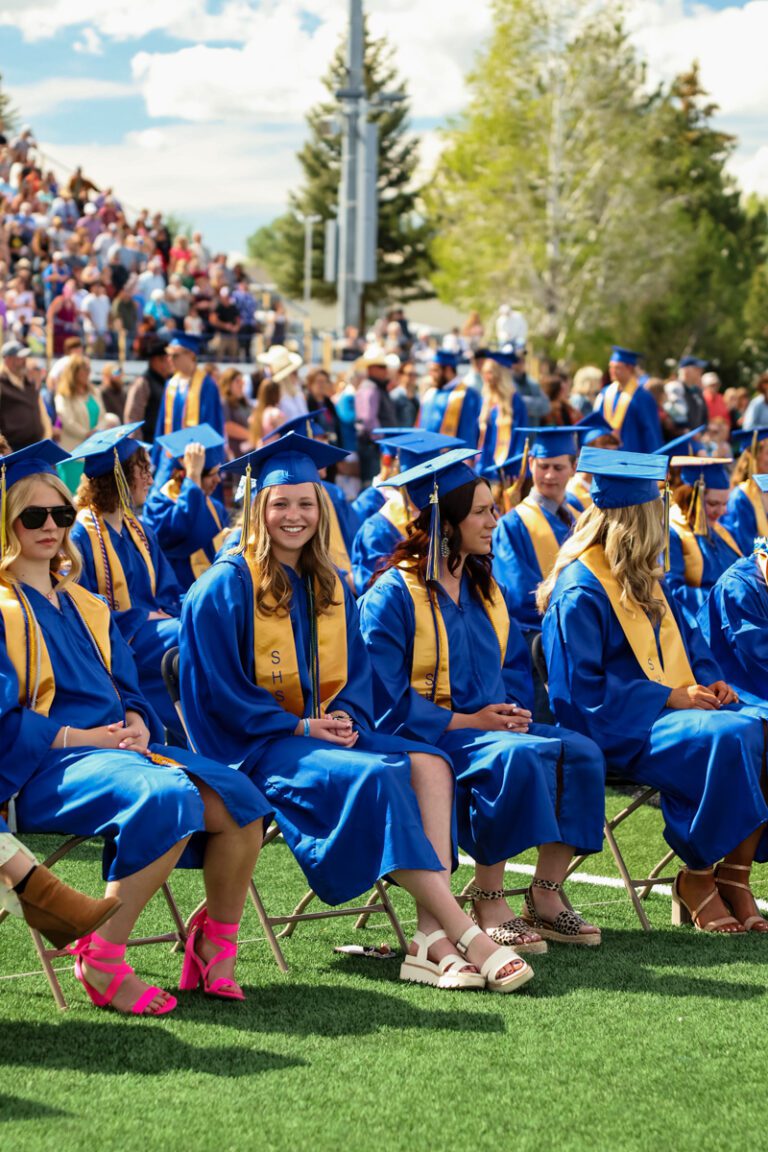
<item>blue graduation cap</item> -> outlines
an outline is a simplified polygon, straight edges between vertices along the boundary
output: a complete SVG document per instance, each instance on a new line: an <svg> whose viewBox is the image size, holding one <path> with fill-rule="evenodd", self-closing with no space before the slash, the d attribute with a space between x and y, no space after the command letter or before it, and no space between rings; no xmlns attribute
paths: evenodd
<svg viewBox="0 0 768 1152"><path fill-rule="evenodd" d="M762 473L764 474L755 474L752 478L756 483L761 491L764 493L768 493L768 474Z"/></svg>
<svg viewBox="0 0 768 1152"><path fill-rule="evenodd" d="M397 456L402 470L409 469L448 449L464 447L464 442L459 438L423 430L412 430L398 436L387 436L379 441L379 448Z"/></svg>
<svg viewBox="0 0 768 1152"><path fill-rule="evenodd" d="M641 354L619 346L613 346L611 350L610 361L617 363L621 363L633 367L637 365Z"/></svg>
<svg viewBox="0 0 768 1152"><path fill-rule="evenodd" d="M222 447L225 443L224 439L213 427L206 423L184 428L163 436L157 437L157 442L169 455L177 465L181 466L186 448L191 444L198 443L206 450L205 469L209 470L218 464L220 454L213 451Z"/></svg>
<svg viewBox="0 0 768 1152"><path fill-rule="evenodd" d="M550 459L561 455L576 456L578 452L580 434L585 434L589 429L580 430L579 424L570 426L557 426L533 428L525 427L516 427L514 431L532 438L534 441L530 450L530 454L533 458L542 459Z"/></svg>
<svg viewBox="0 0 768 1152"><path fill-rule="evenodd" d="M705 431L707 425L701 425L695 429L669 441L656 449L652 450L652 454L657 455L666 455L670 457L674 455L690 455L697 445L697 440L701 433Z"/></svg>
<svg viewBox="0 0 768 1152"><path fill-rule="evenodd" d="M475 350L472 354L475 360L482 360L489 359L494 361L504 368L510 370L519 363L521 358L513 348L506 347L505 349L495 350L487 348L479 349Z"/></svg>
<svg viewBox="0 0 768 1152"><path fill-rule="evenodd" d="M432 362L443 367L450 367L456 369L460 362L460 358L457 354L446 349L436 349L432 358Z"/></svg>
<svg viewBox="0 0 768 1152"><path fill-rule="evenodd" d="M726 458L704 458L688 456L676 456L671 459L671 467L679 468L682 482L687 485L693 486L700 482L705 489L730 490L730 476L727 466L732 462Z"/></svg>
<svg viewBox="0 0 768 1152"><path fill-rule="evenodd" d="M348 452L291 431L279 439L223 465L221 471L245 472L250 468L256 493L268 487L279 485L295 485L307 482L321 483L320 470L346 457Z"/></svg>
<svg viewBox="0 0 768 1152"><path fill-rule="evenodd" d="M601 411L593 411L585 416L574 426L581 438L582 444L586 446L591 444L600 437L610 435L617 439L615 432L605 419Z"/></svg>
<svg viewBox="0 0 768 1152"><path fill-rule="evenodd" d="M689 355L682 357L679 361L679 367L682 368L692 366L704 370L708 365L708 361Z"/></svg>
<svg viewBox="0 0 768 1152"><path fill-rule="evenodd" d="M381 440L390 437L413 434L421 430L412 426L381 426L373 429L371 433L372 438L376 440Z"/></svg>
<svg viewBox="0 0 768 1152"><path fill-rule="evenodd" d="M268 442L281 437L292 431L304 437L312 439L318 436L326 436L326 431L314 413L307 413L287 420L265 438Z"/></svg>
<svg viewBox="0 0 768 1152"><path fill-rule="evenodd" d="M31 475L42 474L58 475L56 465L68 459L69 454L49 438L0 458L0 469L3 475L3 483L6 491L19 481Z"/></svg>
<svg viewBox="0 0 768 1152"><path fill-rule="evenodd" d="M754 444L759 443L768 438L768 426L758 426L749 430L740 429L733 432L732 437L742 451L749 448Z"/></svg>
<svg viewBox="0 0 768 1152"><path fill-rule="evenodd" d="M171 333L166 345L166 351L171 351L175 348L180 348L193 353L197 355L201 349L202 343L202 338L195 334L185 332L180 330L177 330Z"/></svg>
<svg viewBox="0 0 768 1152"><path fill-rule="evenodd" d="M600 509L629 507L653 501L659 498L659 484L665 481L669 462L666 457L649 454L586 447L580 452L577 469L592 475L590 494L595 505Z"/></svg>
<svg viewBox="0 0 768 1152"><path fill-rule="evenodd" d="M521 452L509 457L500 464L495 463L491 463L477 469L477 474L488 480L494 481L510 475L519 475L522 463L526 458L526 452Z"/></svg>
<svg viewBox="0 0 768 1152"><path fill-rule="evenodd" d="M94 478L109 474L115 467L115 458L121 466L133 453L142 448L142 443L131 435L144 424L139 421L94 433L70 454L73 460L80 459L84 461L84 472L87 477Z"/></svg>

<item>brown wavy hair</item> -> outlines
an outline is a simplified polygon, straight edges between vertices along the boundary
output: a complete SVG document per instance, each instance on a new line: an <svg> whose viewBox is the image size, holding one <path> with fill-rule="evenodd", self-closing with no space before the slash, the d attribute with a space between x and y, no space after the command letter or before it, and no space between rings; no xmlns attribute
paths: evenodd
<svg viewBox="0 0 768 1152"><path fill-rule="evenodd" d="M378 566L371 580L371 584L390 568L401 567L416 574L422 583L427 584L426 573L429 544L431 509L428 505L407 527L407 536L397 544L392 554ZM460 486L439 499L439 507L442 532L448 543L448 553L445 562L449 572L453 575L459 567L461 560L461 523L471 512L475 491L480 484L491 487L485 479L479 477ZM469 580L471 589L492 602L492 554L482 556L471 555L466 557L464 570Z"/></svg>
<svg viewBox="0 0 768 1152"><path fill-rule="evenodd" d="M292 595L291 583L272 551L272 542L267 528L265 512L271 489L267 488L258 493L254 501L248 549L261 573L255 589L256 611L261 614L287 616L290 611ZM338 576L329 555L330 520L321 484L312 483L319 509L319 520L316 532L303 548L300 559L301 574L313 577L317 585L315 604L319 616L340 602L334 599Z"/></svg>
<svg viewBox="0 0 768 1152"><path fill-rule="evenodd" d="M80 480L75 499L77 509L92 508L100 515L115 513L120 504L116 481L112 469L105 475L92 478L84 474ZM145 449L140 447L122 463L123 469L130 490L138 472L145 468L151 468L149 457Z"/></svg>

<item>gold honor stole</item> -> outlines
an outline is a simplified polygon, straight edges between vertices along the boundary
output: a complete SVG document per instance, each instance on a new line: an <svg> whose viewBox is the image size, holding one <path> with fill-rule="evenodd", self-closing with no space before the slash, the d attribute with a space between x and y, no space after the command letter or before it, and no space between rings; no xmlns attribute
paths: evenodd
<svg viewBox="0 0 768 1152"><path fill-rule="evenodd" d="M768 536L768 517L765 510L762 499L762 494L754 479L750 478L746 481L741 483L738 487L742 490L749 500L753 508L756 520L756 536Z"/></svg>
<svg viewBox="0 0 768 1152"><path fill-rule="evenodd" d="M32 709L39 714L48 716L55 696L55 679L48 649L27 597L16 582L8 583L3 580L0 584L0 613L4 623L7 653L16 673L19 686L19 704ZM110 610L103 601L78 585L72 583L60 595L70 597L88 630L105 667L111 673Z"/></svg>
<svg viewBox="0 0 768 1152"><path fill-rule="evenodd" d="M615 382L609 386L604 396L602 414L611 428L615 431L621 431L627 410L634 394L639 386L639 382L635 380L627 385L624 390L620 390L619 385Z"/></svg>
<svg viewBox="0 0 768 1152"><path fill-rule="evenodd" d="M509 457L513 429L514 425L511 413L503 414L497 408L496 419L496 441L493 453L494 464L502 465Z"/></svg>
<svg viewBox="0 0 768 1152"><path fill-rule="evenodd" d="M621 589L609 566L602 548L596 545L589 548L578 558L599 581L605 592L626 639L644 675L650 680L672 689L691 686L696 683L678 625L658 581L654 583L653 596L661 600L666 609L660 625L660 653L652 624L645 612L637 605L632 606L632 602L622 602Z"/></svg>
<svg viewBox="0 0 768 1152"><path fill-rule="evenodd" d="M352 567L341 530L337 513L327 489L321 485L329 518L330 535L329 548L329 555L334 565L346 573L350 572Z"/></svg>
<svg viewBox="0 0 768 1152"><path fill-rule="evenodd" d="M407 506L399 492L394 492L379 511L382 516L405 538L407 525L413 518L411 510Z"/></svg>
<svg viewBox="0 0 768 1152"><path fill-rule="evenodd" d="M456 436L459 425L467 385L461 384L455 386L451 389L439 430L441 434L449 436Z"/></svg>
<svg viewBox="0 0 768 1152"><path fill-rule="evenodd" d="M591 507L593 503L590 491L590 486L585 484L576 477L574 477L568 482L567 489L568 493L577 499L580 504L583 512Z"/></svg>
<svg viewBox="0 0 768 1152"><path fill-rule="evenodd" d="M539 505L528 497L517 506L515 511L522 521L529 534L543 579L547 578L554 566L560 547L559 543L552 527ZM574 520L573 511L566 503L565 507Z"/></svg>
<svg viewBox="0 0 768 1152"><path fill-rule="evenodd" d="M131 608L132 604L125 574L111 541L107 524L90 508L79 511L76 519L85 527L92 552L99 594L105 597L113 610L123 611ZM148 571L153 597L156 593L156 575L145 533L134 516L123 514L123 521Z"/></svg>
<svg viewBox="0 0 768 1152"><path fill-rule="evenodd" d="M210 567L210 562L204 549L199 549L189 556L189 562L196 579ZM206 495L206 504L217 526L218 531L212 539L212 547L217 550L217 541L222 540L229 530L223 531L220 518L213 503L210 498ZM174 502L177 502L180 494L181 485L177 478L172 478L162 487L161 492Z"/></svg>
<svg viewBox="0 0 768 1152"><path fill-rule="evenodd" d="M450 681L449 650L447 632L436 593L426 585L415 572L399 566L398 571L413 601L416 628L414 639L410 684L419 695L446 709L452 709ZM482 603L495 632L499 645L501 667L505 658L510 628L509 614L498 586L491 581L491 600L482 599Z"/></svg>
<svg viewBox="0 0 768 1152"><path fill-rule="evenodd" d="M206 373L202 367L198 367L190 380L184 403L180 428L200 425L200 400L203 381ZM174 404L180 385L181 377L176 374L167 382L164 401L164 435L168 435L175 430L173 426Z"/></svg>
<svg viewBox="0 0 768 1152"><path fill-rule="evenodd" d="M681 543L684 565L684 575L686 586L700 589L703 576L704 564L704 558L696 535L690 526L683 512L676 504L670 509L670 526L678 537Z"/></svg>
<svg viewBox="0 0 768 1152"><path fill-rule="evenodd" d="M300 719L304 716L305 704L301 685L295 641L290 615L265 614L259 612L256 603L256 590L260 574L251 550L246 550L244 557L250 573L254 592L254 657L255 679L257 686L266 690L280 706ZM340 579L336 575L334 595L335 604L316 618L317 629L320 701L315 703L318 716L323 716L348 681L346 618L344 592Z"/></svg>

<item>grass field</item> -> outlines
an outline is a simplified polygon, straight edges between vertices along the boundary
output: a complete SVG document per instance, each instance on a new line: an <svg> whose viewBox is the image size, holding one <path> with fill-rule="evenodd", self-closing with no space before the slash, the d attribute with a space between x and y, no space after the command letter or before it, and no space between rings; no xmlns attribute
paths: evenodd
<svg viewBox="0 0 768 1152"><path fill-rule="evenodd" d="M29 935L17 920L0 925L0 1148L5 1152L56 1152L89 1147L100 1152L238 1152L253 1149L467 1150L717 1150L741 1145L752 1150L768 1148L764 1117L767 941L758 937L725 940L670 927L670 898L655 894L647 903L655 931L645 937L622 890L572 883L572 903L604 927L604 947L590 950L550 945L549 955L533 958L537 978L518 994L450 993L398 983L398 962L365 960L333 954L334 944L393 939L381 918L359 933L349 919L301 925L284 947L291 972L279 974L252 908L245 913L239 975L248 996L246 1004L212 1002L197 994L184 994L175 1013L159 1021L126 1018L92 1008L68 970L61 976L71 1010L60 1014L39 971ZM256 876L269 909L288 911L303 890L303 881L284 844L267 847ZM660 813L643 809L620 837L636 875L661 855ZM140 972L172 988L181 960L163 945L130 954ZM60 867L61 876L92 891L98 890L98 847L88 844ZM197 903L200 877L180 872L172 884L185 915ZM168 914L157 897L140 921L142 927L164 930ZM584 872L614 876L613 864L605 852L586 861ZM409 900L400 892L395 899L407 932L413 922ZM768 889L758 872L756 890L763 897ZM454 879L457 886L470 877L465 866ZM37 839L33 845L42 854L52 843Z"/></svg>

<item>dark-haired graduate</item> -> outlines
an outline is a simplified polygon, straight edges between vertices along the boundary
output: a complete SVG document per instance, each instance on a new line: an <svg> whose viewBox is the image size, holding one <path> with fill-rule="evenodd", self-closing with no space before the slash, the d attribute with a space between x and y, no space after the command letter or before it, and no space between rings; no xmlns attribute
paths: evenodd
<svg viewBox="0 0 768 1152"><path fill-rule="evenodd" d="M143 506L153 480L145 447L131 436L141 425L134 423L95 433L72 453L72 458L84 460L84 472L75 498L79 513L71 535L82 556L83 565L80 582L91 591L104 597L133 653L143 693L167 729L176 733L179 724L160 670L165 652L179 643L180 590L171 566L150 529L143 525L137 511Z"/></svg>
<svg viewBox="0 0 768 1152"><path fill-rule="evenodd" d="M761 426L748 431L738 431L733 434L733 439L742 446L742 452L735 466L731 481L732 487L722 525L734 536L744 556L751 555L754 539L768 537L768 493L762 491L754 479L755 474L768 474L768 426Z"/></svg>
<svg viewBox="0 0 768 1152"><path fill-rule="evenodd" d="M573 912L561 889L573 852L598 852L602 845L604 763L600 749L582 735L531 723L533 689L529 653L508 609L502 589L492 578L490 552L495 519L493 497L488 482L475 476L465 462L473 453L458 449L402 473L392 482L405 487L418 514L407 535L396 547L385 570L361 600L361 625L373 669L375 712L379 729L406 738L428 739L452 762L456 776L459 843L477 862L471 894L478 922L498 940L521 949L541 949L541 937L577 944L599 944L600 932ZM514 915L502 896L506 860L535 845L540 851L522 919Z"/></svg>
<svg viewBox="0 0 768 1152"><path fill-rule="evenodd" d="M22 833L51 832L104 837L103 866L111 917L95 916L76 944L76 975L95 1005L139 1015L163 1015L177 1006L174 996L138 978L124 959L127 940L139 914L176 865L203 867L208 907L196 919L187 945L181 984L225 998L244 998L233 977L238 923L261 840L262 819L271 809L255 787L222 765L187 751L158 745L157 722L140 691L133 659L105 602L77 584L81 559L70 538L76 510L54 467L68 455L49 440L4 458L0 472L0 808L14 797L15 818Z"/></svg>
<svg viewBox="0 0 768 1152"><path fill-rule="evenodd" d="M497 945L460 910L451 893L453 778L442 753L417 739L399 739L376 733L372 722L371 667L360 634L355 600L331 562L329 518L319 471L348 453L293 432L228 466L247 471L240 553L221 557L192 587L184 604L180 662L182 698L193 741L202 751L209 749L257 781L274 805L283 834L313 889L329 905L355 898L387 874L415 897L419 927L401 970L402 979L447 988L485 987L495 992L510 992L529 980L533 972L514 951Z"/></svg>
<svg viewBox="0 0 768 1152"><path fill-rule="evenodd" d="M674 881L673 922L691 919L700 930L724 933L767 930L747 884L752 861L767 859L765 780L766 724L758 712L742 707L695 627L672 596L667 597L660 582L665 538L659 484L665 481L668 461L662 456L583 449L578 465L592 475L593 506L584 514L573 537L563 546L552 573L538 592L551 702L557 719L596 741L604 751L609 766L660 790L667 842L686 864Z"/></svg>
<svg viewBox="0 0 768 1152"><path fill-rule="evenodd" d="M142 522L153 531L160 547L170 563L182 592L186 592L197 577L210 566L229 532L229 520L223 504L212 495L219 483L218 470L224 439L210 425L201 424L160 437L158 442L171 458L171 474L169 479L160 485L154 484L149 493L142 514Z"/></svg>

